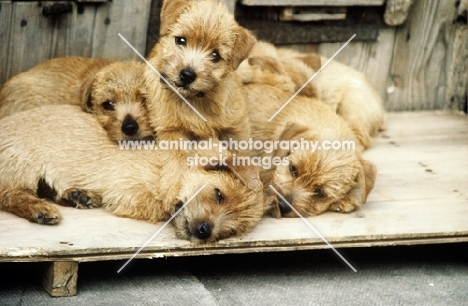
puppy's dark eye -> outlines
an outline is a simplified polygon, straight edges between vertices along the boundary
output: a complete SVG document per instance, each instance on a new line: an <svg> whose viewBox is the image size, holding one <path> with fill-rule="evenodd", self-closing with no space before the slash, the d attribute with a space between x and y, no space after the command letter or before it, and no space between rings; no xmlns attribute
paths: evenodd
<svg viewBox="0 0 468 306"><path fill-rule="evenodd" d="M222 204L224 200L224 198L221 192L218 188L215 188L215 195L217 200L219 204Z"/></svg>
<svg viewBox="0 0 468 306"><path fill-rule="evenodd" d="M186 46L187 42L186 38L184 37L175 37L175 41L176 45L185 46Z"/></svg>
<svg viewBox="0 0 468 306"><path fill-rule="evenodd" d="M111 111L115 110L114 103L111 101L104 101L106 102L102 103L102 107L106 110Z"/></svg>
<svg viewBox="0 0 468 306"><path fill-rule="evenodd" d="M179 201L176 205L175 207L176 211L177 211L183 207L184 203L181 201Z"/></svg>
<svg viewBox="0 0 468 306"><path fill-rule="evenodd" d="M215 63L219 62L221 59L221 57L218 51L216 50L211 53L212 59L212 61Z"/></svg>
<svg viewBox="0 0 468 306"><path fill-rule="evenodd" d="M318 198L322 198L322 199L327 197L327 195L323 189L321 188L316 188L315 191L315 196Z"/></svg>
<svg viewBox="0 0 468 306"><path fill-rule="evenodd" d="M290 172L293 177L297 177L298 173L296 167L291 164L290 164L289 168Z"/></svg>

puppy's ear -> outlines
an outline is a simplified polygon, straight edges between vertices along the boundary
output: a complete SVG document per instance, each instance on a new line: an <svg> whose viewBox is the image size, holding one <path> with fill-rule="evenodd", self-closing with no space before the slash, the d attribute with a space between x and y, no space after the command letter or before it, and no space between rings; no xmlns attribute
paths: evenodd
<svg viewBox="0 0 468 306"><path fill-rule="evenodd" d="M160 20L160 36L163 36L169 33L169 30L173 24L175 24L177 20L180 15L186 8L189 4L188 0L165 0L162 7L161 11Z"/></svg>
<svg viewBox="0 0 468 306"><path fill-rule="evenodd" d="M282 218L278 202L278 200L277 196L274 195L269 197L265 200L264 210L264 214L268 213L272 215L274 217L278 219Z"/></svg>
<svg viewBox="0 0 468 306"><path fill-rule="evenodd" d="M234 48L232 52L231 64L233 69L236 70L242 61L246 59L251 51L257 40L253 34L245 28L239 26L235 33L235 37Z"/></svg>
<svg viewBox="0 0 468 306"><path fill-rule="evenodd" d="M361 199L362 203L366 203L368 194L370 193L374 186L377 173L377 170L375 165L367 160L361 159L361 163L362 167L360 172L358 176L358 185L361 195Z"/></svg>
<svg viewBox="0 0 468 306"><path fill-rule="evenodd" d="M92 95L92 89L94 81L94 77L91 75L86 78L86 79L81 85L79 94L80 98L81 106L83 110L84 111L89 113L93 112Z"/></svg>
<svg viewBox="0 0 468 306"><path fill-rule="evenodd" d="M280 74L280 70L278 61L275 59L271 57L251 57L247 60L250 65L259 67L262 71L267 71L276 74Z"/></svg>
<svg viewBox="0 0 468 306"><path fill-rule="evenodd" d="M308 131L308 127L296 123L290 122L285 126L285 127L282 133L279 137L279 141L287 140L291 140L298 137L301 134L307 131ZM289 151L279 148L276 152L276 156L286 156L289 152Z"/></svg>
<svg viewBox="0 0 468 306"><path fill-rule="evenodd" d="M309 54L306 56L304 56L296 57L303 62L309 67L313 69L314 71L318 71L321 67L321 57L317 54Z"/></svg>
<svg viewBox="0 0 468 306"><path fill-rule="evenodd" d="M255 166L243 166L234 164L232 157L226 160L228 169L248 187L252 190L260 190L263 188L263 184L261 182L258 168Z"/></svg>

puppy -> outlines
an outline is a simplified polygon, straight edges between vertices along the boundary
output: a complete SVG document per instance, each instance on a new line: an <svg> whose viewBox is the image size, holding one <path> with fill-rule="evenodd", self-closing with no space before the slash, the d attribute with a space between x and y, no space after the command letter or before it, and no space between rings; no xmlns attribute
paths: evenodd
<svg viewBox="0 0 468 306"><path fill-rule="evenodd" d="M243 92L249 107L250 122L252 127L252 139L264 141L271 140L303 143L305 141L313 141L321 148L303 145L295 149L278 147L270 154L263 152L250 152L263 157L268 156L288 157L288 162L280 164L267 170L263 170L261 175L264 186L265 212L271 211L274 216L296 217L296 213L289 207L288 202L304 217L318 215L326 211L349 212L354 210L366 201L367 196L373 187L376 175L376 166L360 157L362 150L348 124L325 104L317 99L298 96L288 105L269 123L268 120L282 105L289 98L289 94L275 87L262 84L244 85ZM332 149L328 146L334 142L344 146L339 149ZM283 197L278 197L270 188L271 184ZM344 142L351 144L350 148ZM354 150L351 143L355 143Z"/></svg>
<svg viewBox="0 0 468 306"><path fill-rule="evenodd" d="M362 73L333 59L320 73L317 74L311 82L316 90L316 95L347 121L360 143L364 148L368 148L372 142L372 138L380 131L385 129L385 111L383 106L383 102L377 93L368 82ZM281 60L288 58L294 58L301 61L309 67L310 71L304 69L296 70L295 79L295 83L298 89L309 80L312 75L316 71L318 55L313 53L307 54L300 53L289 49L278 49L278 55ZM329 59L325 57L321 57L320 62L325 63ZM307 92L303 94L312 98Z"/></svg>
<svg viewBox="0 0 468 306"><path fill-rule="evenodd" d="M161 15L160 39L149 55L149 61L171 86L167 84L150 68L146 69L147 87L151 98L148 102L150 122L159 139L230 139L246 139L250 132L246 106L239 88L240 81L234 72L242 61L247 57L256 40L250 32L238 25L223 3L213 0L188 1L184 0L166 0L163 4ZM207 121L202 120L195 112L178 94L188 101Z"/></svg>
<svg viewBox="0 0 468 306"><path fill-rule="evenodd" d="M372 137L385 128L385 113L382 100L368 82L363 74L345 65L333 60L300 91L299 95L310 97L317 97L329 106L347 121L362 146L367 149L372 144ZM250 55L248 61L244 62L239 72L241 78L245 84L259 82L277 87L281 86L282 90L288 91L291 96L301 88L328 59L313 53L302 53L286 48L277 48L273 45L262 41L256 45ZM282 80L273 78L272 74L282 75ZM256 74L252 75L255 70Z"/></svg>
<svg viewBox="0 0 468 306"><path fill-rule="evenodd" d="M0 143L0 209L41 224L57 224L61 219L60 210L42 197L49 198L60 204L82 208L101 207L118 216L139 219L154 223L167 219L194 195L195 197L174 220L177 236L195 242L211 242L223 238L246 233L259 221L263 213L261 187L257 169L253 167L239 167L228 163L224 168L195 166L178 171L167 152L158 150L122 150L109 139L106 132L96 118L81 111L77 106L46 106L13 114L0 120L3 128Z"/></svg>
<svg viewBox="0 0 468 306"><path fill-rule="evenodd" d="M114 62L88 58L68 57L52 59L14 77L6 83L0 92L0 118L16 112L46 105L59 105L63 104L78 105L82 107L84 111L95 114L99 121L114 141L143 139L152 137L153 133L148 123L146 112L143 74L145 65L137 62Z"/></svg>
<svg viewBox="0 0 468 306"><path fill-rule="evenodd" d="M321 61L320 56L312 54L304 55L291 49L278 49L272 44L259 40L252 50L247 60L242 62L237 72L244 84L261 81L262 83L277 87L293 94L298 91L321 66ZM298 93L312 98L317 96L317 88L313 82L310 82Z"/></svg>

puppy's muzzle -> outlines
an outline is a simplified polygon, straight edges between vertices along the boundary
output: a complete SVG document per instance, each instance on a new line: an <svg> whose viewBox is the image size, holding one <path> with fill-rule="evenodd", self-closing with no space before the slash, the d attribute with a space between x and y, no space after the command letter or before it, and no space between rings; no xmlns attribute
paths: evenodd
<svg viewBox="0 0 468 306"><path fill-rule="evenodd" d="M182 86L180 87L185 87L189 85L195 81L197 77L197 75L194 70L188 67L189 68L185 68L180 71L179 76L181 83Z"/></svg>
<svg viewBox="0 0 468 306"><path fill-rule="evenodd" d="M133 136L138 132L139 128L137 121L136 121L129 115L127 115L124 119L123 124L122 122L121 130L125 135L129 136Z"/></svg>
<svg viewBox="0 0 468 306"><path fill-rule="evenodd" d="M291 212L292 210L291 206L290 205L292 202L292 197L290 196L286 196L284 197L286 201L283 200L283 198L279 198L279 200L278 205L282 216L283 215L284 215Z"/></svg>

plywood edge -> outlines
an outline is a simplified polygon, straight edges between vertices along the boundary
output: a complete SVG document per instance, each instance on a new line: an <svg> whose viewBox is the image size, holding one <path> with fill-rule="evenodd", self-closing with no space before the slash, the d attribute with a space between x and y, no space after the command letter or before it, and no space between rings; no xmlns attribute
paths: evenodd
<svg viewBox="0 0 468 306"><path fill-rule="evenodd" d="M323 249L331 248L319 238L303 239L287 241L284 240L278 241L257 242L244 245L240 244L227 245L223 244L210 245L199 245L198 247L178 248L160 248L148 247L142 250L135 258L142 259L189 256L195 256L271 252ZM468 231L447 234L443 233L429 234L425 236L420 236L412 234L405 234L394 236L384 237L377 235L374 237L347 237L347 239L338 240L331 238L328 240L334 248L347 248L364 247L387 246L410 245L455 243L468 242ZM27 255L25 249L25 254L21 256L5 256L5 254L0 254L0 262L72 262L85 262L130 259L138 250L138 248L120 248L122 249L102 250L87 250L83 253L75 252L66 253L61 255L56 255L44 253Z"/></svg>

